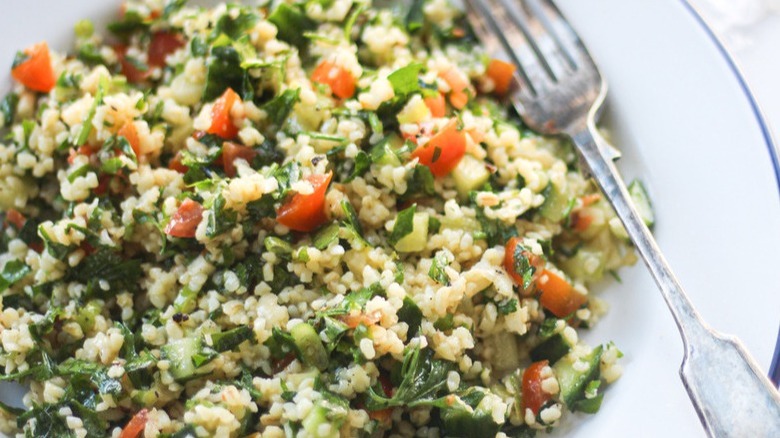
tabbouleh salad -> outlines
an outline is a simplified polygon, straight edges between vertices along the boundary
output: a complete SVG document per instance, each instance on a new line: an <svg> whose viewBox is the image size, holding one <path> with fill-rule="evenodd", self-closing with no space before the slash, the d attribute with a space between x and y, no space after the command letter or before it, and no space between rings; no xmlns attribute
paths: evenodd
<svg viewBox="0 0 780 438"><path fill-rule="evenodd" d="M18 52L12 66L13 88L0 103L0 219L0 381L18 382L29 388L21 403L0 403L0 432L33 437L146 437L529 436L555 427L569 411L597 412L606 386L620 376L619 351L612 343L589 347L577 338L605 312L606 304L587 292L586 285L636 260L623 228L593 183L580 174L571 144L559 139L542 137L525 128L502 100L512 86L514 67L481 51L459 11L445 0L416 0L384 9L361 0L274 1L263 6L219 5L206 10L178 0L136 0L123 3L118 18L101 34L88 19L75 24L75 46L65 55L40 42Z"/></svg>

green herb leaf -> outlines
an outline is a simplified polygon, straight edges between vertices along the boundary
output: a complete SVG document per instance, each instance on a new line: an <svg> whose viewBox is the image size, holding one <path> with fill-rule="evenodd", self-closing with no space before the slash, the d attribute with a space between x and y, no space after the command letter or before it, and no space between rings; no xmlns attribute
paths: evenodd
<svg viewBox="0 0 780 438"><path fill-rule="evenodd" d="M422 312L413 299L408 296L404 297L402 308L401 307L398 312L398 317L399 321L404 322L408 325L407 338L408 339L415 336L418 332L423 318Z"/></svg>
<svg viewBox="0 0 780 438"><path fill-rule="evenodd" d="M304 31L309 31L314 29L316 25L297 5L293 5L280 1L268 17L268 21L276 25L278 32L277 38L281 40L289 43L301 50L306 46L307 40L303 35Z"/></svg>
<svg viewBox="0 0 780 438"><path fill-rule="evenodd" d="M349 182L353 181L356 177L362 176L369 170L372 163L371 156L365 152L360 150L355 157L354 167L350 175L344 182Z"/></svg>
<svg viewBox="0 0 780 438"><path fill-rule="evenodd" d="M211 336L213 347L216 351L221 352L232 350L245 341L254 339L254 333L251 327L244 325L224 332L212 333Z"/></svg>
<svg viewBox="0 0 780 438"><path fill-rule="evenodd" d="M344 225L353 237L360 240L360 242L366 246L371 246L365 241L362 226L352 205L348 200L342 200L341 205L342 209L345 214L345 218L343 222Z"/></svg>
<svg viewBox="0 0 780 438"><path fill-rule="evenodd" d="M518 308L518 300L515 298L505 300L497 303L496 304L499 314L503 315L507 315L516 312Z"/></svg>
<svg viewBox="0 0 780 438"><path fill-rule="evenodd" d="M16 111L19 99L18 95L14 93L8 93L0 102L0 112L2 124L0 126L9 127L12 125Z"/></svg>
<svg viewBox="0 0 780 438"><path fill-rule="evenodd" d="M430 170L427 166L417 165L414 169L411 177L407 183L407 191L400 197L401 201L405 201L419 197L429 197L435 195L434 177Z"/></svg>
<svg viewBox="0 0 780 438"><path fill-rule="evenodd" d="M23 262L19 260L11 260L6 263L0 276L0 292L4 291L17 282L24 278L32 269Z"/></svg>
<svg viewBox="0 0 780 438"><path fill-rule="evenodd" d="M209 216L206 231L206 235L211 238L215 237L233 228L237 222L237 212L234 211L225 207L226 201L220 192L214 199L210 209L211 213Z"/></svg>
<svg viewBox="0 0 780 438"><path fill-rule="evenodd" d="M438 252L433 259L428 274L430 278L439 283L446 286L450 286L450 279L446 273L445 268L450 264L444 252Z"/></svg>
<svg viewBox="0 0 780 438"><path fill-rule="evenodd" d="M141 260L135 259L126 259L120 254L108 249L102 249L87 257L68 273L67 280L77 281L87 285L87 295L96 293L101 295L107 292L134 291L139 288L139 279L143 273L141 266ZM108 291L102 290L101 281L108 285Z"/></svg>
<svg viewBox="0 0 780 438"><path fill-rule="evenodd" d="M81 146L85 144L88 138L92 128L92 121L95 115L98 106L102 103L104 94L108 86L108 81L105 77L101 77L93 103L85 119L83 120L80 132L76 140L75 146Z"/></svg>
<svg viewBox="0 0 780 438"><path fill-rule="evenodd" d="M401 96L420 91L419 80L419 75L423 68L423 65L418 63L412 63L397 70L387 76L388 81L390 82L396 95Z"/></svg>
<svg viewBox="0 0 780 438"><path fill-rule="evenodd" d="M336 223L333 223L319 231L313 240L313 245L319 250L323 250L329 247L331 243L339 239L340 226Z"/></svg>
<svg viewBox="0 0 780 438"><path fill-rule="evenodd" d="M252 86L247 86L246 77L246 72L241 66L241 58L237 50L231 45L226 46L212 47L211 54L207 60L207 74L206 85L203 92L203 101L209 102L214 100L224 93L227 88L231 88L245 100L251 100L246 97L253 94Z"/></svg>
<svg viewBox="0 0 780 438"><path fill-rule="evenodd" d="M401 239L409 234L413 232L413 221L416 210L416 203L410 207L398 213L392 231L388 238L390 244L394 245Z"/></svg>
<svg viewBox="0 0 780 438"><path fill-rule="evenodd" d="M233 40L237 40L246 35L248 31L252 29L259 19L258 15L254 13L251 9L242 7L237 15L233 13L233 8L229 6L226 11L217 21L211 33L211 41L224 34Z"/></svg>
<svg viewBox="0 0 780 438"><path fill-rule="evenodd" d="M529 256L531 253L530 249L519 243L514 247L513 267L514 271L522 277L523 281L522 287L524 290L529 288L533 281L533 276L537 268L531 264Z"/></svg>
<svg viewBox="0 0 780 438"><path fill-rule="evenodd" d="M300 89L296 88L297 89L288 89L264 105L263 104L263 109L268 113L269 119L277 129L281 128L296 104L300 101Z"/></svg>
<svg viewBox="0 0 780 438"><path fill-rule="evenodd" d="M398 406L406 406L411 407L428 405L434 402L439 395L446 389L447 375L454 367L453 363L440 360L433 358L433 351L429 347L421 351L419 347L406 351L401 369L402 381L391 397L379 395L373 387L368 390L369 397L366 401L367 408L371 410L381 409ZM385 394L380 388L379 393Z"/></svg>

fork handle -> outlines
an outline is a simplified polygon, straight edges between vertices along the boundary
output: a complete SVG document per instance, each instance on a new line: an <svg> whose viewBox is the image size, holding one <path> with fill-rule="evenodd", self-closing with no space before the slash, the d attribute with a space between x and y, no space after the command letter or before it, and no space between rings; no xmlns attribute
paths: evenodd
<svg viewBox="0 0 780 438"><path fill-rule="evenodd" d="M608 143L599 135L592 118L587 125L569 132L584 163L609 200L659 287L681 333L685 350L680 374L690 398L708 435L715 437L780 437L780 394L737 339L716 333L706 325L695 310L662 254L654 238L631 202L629 193L608 152Z"/></svg>

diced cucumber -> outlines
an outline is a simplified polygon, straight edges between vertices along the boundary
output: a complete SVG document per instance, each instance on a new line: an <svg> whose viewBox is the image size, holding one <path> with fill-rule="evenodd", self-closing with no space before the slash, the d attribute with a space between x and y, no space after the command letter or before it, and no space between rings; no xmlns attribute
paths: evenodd
<svg viewBox="0 0 780 438"><path fill-rule="evenodd" d="M545 218L555 222L558 222L562 220L567 216L571 209L571 199L563 193L561 191L556 185L549 183L542 193L545 197L544 203L540 206L539 213Z"/></svg>
<svg viewBox="0 0 780 438"><path fill-rule="evenodd" d="M172 376L177 380L186 380L195 375L196 368L192 358L201 351L201 338L188 337L172 341L161 347L161 357L170 362L169 370Z"/></svg>
<svg viewBox="0 0 780 438"><path fill-rule="evenodd" d="M419 213L415 212L413 219L413 228L411 232L397 241L395 244L395 249L399 252L415 252L424 250L427 243L428 233L429 215L426 213Z"/></svg>
<svg viewBox="0 0 780 438"><path fill-rule="evenodd" d="M602 278L606 266L607 260L606 254L602 251L592 249L588 247L584 247L579 249L573 257L559 261L560 267L572 277L582 281L589 282L596 281Z"/></svg>
<svg viewBox="0 0 780 438"><path fill-rule="evenodd" d="M441 416L446 436L468 438L476 438L494 436L499 432L499 425L494 421L490 412L477 409L472 412L466 409L445 409Z"/></svg>
<svg viewBox="0 0 780 438"><path fill-rule="evenodd" d="M420 95L419 94L413 96L402 109L398 114L397 117L399 124L419 123L431 118L431 112Z"/></svg>
<svg viewBox="0 0 780 438"><path fill-rule="evenodd" d="M535 347L530 352L530 356L533 361L548 360L550 364L554 364L569 352L573 346L569 342L561 333L556 333Z"/></svg>
<svg viewBox="0 0 780 438"><path fill-rule="evenodd" d="M85 306L78 309L75 319L83 331L87 332L93 329L96 320L96 316L100 314L102 309L100 305L97 301L93 300L88 302Z"/></svg>
<svg viewBox="0 0 780 438"><path fill-rule="evenodd" d="M190 313L196 309L197 305L197 300L198 292L190 289L190 288L185 286L181 290L175 299L173 304L176 311L180 313Z"/></svg>
<svg viewBox="0 0 780 438"><path fill-rule="evenodd" d="M251 327L244 325L222 332L212 333L211 337L213 349L219 352L229 351L234 349L243 342L254 338L254 333Z"/></svg>
<svg viewBox="0 0 780 438"><path fill-rule="evenodd" d="M319 438L339 438L339 429L332 424L327 433L322 433L319 426L329 423L328 418L328 410L322 406L314 406L306 417L302 420L302 426L311 436Z"/></svg>
<svg viewBox="0 0 780 438"><path fill-rule="evenodd" d="M614 236L627 241L629 237L622 223L618 217L614 217L609 220L608 224L610 229L610 230Z"/></svg>
<svg viewBox="0 0 780 438"><path fill-rule="evenodd" d="M131 400L135 403L142 406L147 407L152 407L158 400L158 394L156 390L150 389L142 390L138 390L134 389L131 393Z"/></svg>
<svg viewBox="0 0 780 438"><path fill-rule="evenodd" d="M633 180L629 186L628 189L635 206L640 216L648 227L652 227L654 224L654 214L651 202L646 190L642 182L638 180Z"/></svg>
<svg viewBox="0 0 780 438"><path fill-rule="evenodd" d="M370 155L373 163L380 165L400 166L402 163L395 151L403 145L403 140L397 134L393 133L371 148Z"/></svg>
<svg viewBox="0 0 780 438"><path fill-rule="evenodd" d="M453 171L452 174L457 190L460 196L467 197L469 192L479 189L489 180L490 173L485 166L484 162L473 156L465 154Z"/></svg>
<svg viewBox="0 0 780 438"><path fill-rule="evenodd" d="M598 379L600 374L600 361L603 349L601 345L592 350L590 354L582 358L577 360L577 367L583 369L575 369L575 363L570 354L557 361L553 366L553 371L558 381L560 389L560 396L566 405L570 407L578 400L584 398L587 384L595 379Z"/></svg>
<svg viewBox="0 0 780 438"><path fill-rule="evenodd" d="M312 326L307 323L301 323L292 328L290 333L301 355L301 359L306 365L315 367L321 370L326 368L329 360L328 353L323 344L318 334Z"/></svg>

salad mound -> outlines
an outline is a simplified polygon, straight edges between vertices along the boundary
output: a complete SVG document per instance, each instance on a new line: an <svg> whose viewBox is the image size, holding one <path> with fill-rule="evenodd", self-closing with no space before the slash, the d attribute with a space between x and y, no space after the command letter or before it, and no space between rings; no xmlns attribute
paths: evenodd
<svg viewBox="0 0 780 438"><path fill-rule="evenodd" d="M0 403L0 432L35 437L144 437L527 436L556 427L569 411L597 412L606 386L620 376L619 351L610 341L590 347L579 338L607 308L586 286L636 260L624 229L597 188L579 172L571 144L531 132L507 107L505 97L514 89L512 64L485 56L459 11L445 0L416 1L383 9L363 0L274 1L258 7L226 3L203 9L179 0L128 0L104 33L86 19L75 24L75 45L63 53L59 41L40 42L19 52L12 65L13 88L0 103L0 213L0 388L17 381L27 388L22 403ZM631 190L646 196L638 183Z"/></svg>

